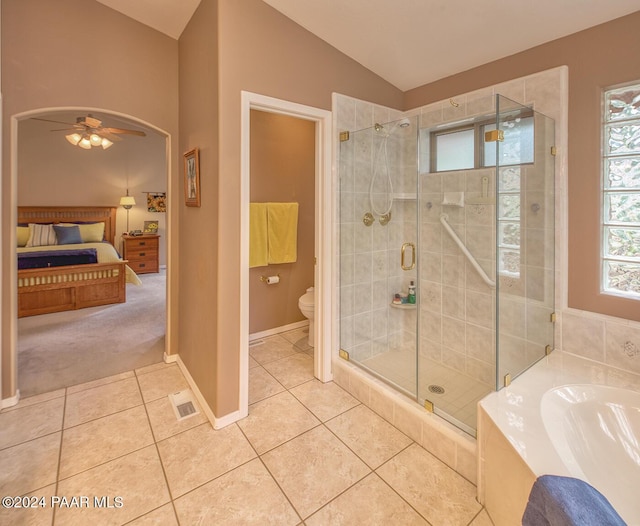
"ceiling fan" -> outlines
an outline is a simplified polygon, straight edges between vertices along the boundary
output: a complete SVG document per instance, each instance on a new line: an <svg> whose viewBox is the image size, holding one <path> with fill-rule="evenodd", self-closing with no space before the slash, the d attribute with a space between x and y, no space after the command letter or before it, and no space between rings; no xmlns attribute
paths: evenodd
<svg viewBox="0 0 640 526"><path fill-rule="evenodd" d="M34 117L31 119L67 125L71 128L54 129L50 131L66 131L71 132L64 137L72 144L76 145L84 149L89 149L100 146L104 149L109 148L114 142L121 141L120 134L127 134L145 137L146 133L136 130L108 127L102 127L102 121L89 114L87 116L77 117L75 123L70 123L47 119Z"/></svg>

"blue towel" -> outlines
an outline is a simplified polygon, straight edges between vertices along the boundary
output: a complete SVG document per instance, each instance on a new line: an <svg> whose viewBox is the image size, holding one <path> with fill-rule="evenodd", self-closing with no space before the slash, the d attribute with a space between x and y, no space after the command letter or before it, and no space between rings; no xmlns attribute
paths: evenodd
<svg viewBox="0 0 640 526"><path fill-rule="evenodd" d="M549 475L543 475L537 479L532 488L527 506L522 519L522 526L627 526L605 497L589 484L581 480L573 478Z"/></svg>

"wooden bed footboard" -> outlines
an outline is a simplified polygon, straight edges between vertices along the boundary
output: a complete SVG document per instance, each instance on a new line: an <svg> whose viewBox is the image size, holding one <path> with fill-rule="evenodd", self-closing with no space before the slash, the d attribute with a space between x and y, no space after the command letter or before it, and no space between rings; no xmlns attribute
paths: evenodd
<svg viewBox="0 0 640 526"><path fill-rule="evenodd" d="M124 303L126 299L126 279L125 260L111 263L102 263L18 270L18 317L22 317L64 311L117 303Z"/></svg>

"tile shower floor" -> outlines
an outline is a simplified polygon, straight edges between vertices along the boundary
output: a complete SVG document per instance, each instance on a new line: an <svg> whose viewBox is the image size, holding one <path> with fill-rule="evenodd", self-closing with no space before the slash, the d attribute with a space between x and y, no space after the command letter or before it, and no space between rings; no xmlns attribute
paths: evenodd
<svg viewBox="0 0 640 526"><path fill-rule="evenodd" d="M215 431L201 413L178 422L168 399L170 393L189 388L177 364L160 364L22 400L17 406L0 411L0 496L29 496L31 498L3 502L28 508L0 507L0 525L53 525L79 524L236 525L407 525L411 524L491 526L490 519L475 498L474 486L332 382L324 384L314 379L312 352L304 343L305 334L300 330L266 338L250 348L250 405L248 418Z"/></svg>
<svg viewBox="0 0 640 526"><path fill-rule="evenodd" d="M477 425L477 402L493 391L492 387L469 376L429 359L422 358L420 363L419 392L419 400L427 399L434 403L437 412L443 412L468 427L467 431L474 435ZM416 379L415 374L415 351L401 350L391 350L362 361L362 365L385 378L410 393L415 392Z"/></svg>

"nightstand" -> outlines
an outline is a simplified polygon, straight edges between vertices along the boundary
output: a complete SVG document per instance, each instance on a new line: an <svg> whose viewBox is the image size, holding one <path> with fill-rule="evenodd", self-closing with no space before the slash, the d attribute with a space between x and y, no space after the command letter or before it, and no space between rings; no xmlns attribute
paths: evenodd
<svg viewBox="0 0 640 526"><path fill-rule="evenodd" d="M123 256L130 268L138 274L159 272L159 234L145 234L137 236L132 236L126 234L122 236L123 240Z"/></svg>

